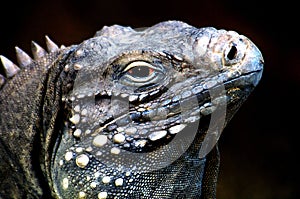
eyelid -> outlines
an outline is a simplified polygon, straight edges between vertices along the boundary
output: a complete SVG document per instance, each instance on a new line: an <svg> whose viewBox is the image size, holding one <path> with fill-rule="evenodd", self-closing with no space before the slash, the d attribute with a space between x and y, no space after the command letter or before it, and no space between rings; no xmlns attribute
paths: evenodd
<svg viewBox="0 0 300 199"><path fill-rule="evenodd" d="M145 66L151 68L155 70L157 70L157 68L156 68L152 65L146 62L142 61L137 61L130 63L124 70L125 72L130 70L130 69L134 68L138 66Z"/></svg>

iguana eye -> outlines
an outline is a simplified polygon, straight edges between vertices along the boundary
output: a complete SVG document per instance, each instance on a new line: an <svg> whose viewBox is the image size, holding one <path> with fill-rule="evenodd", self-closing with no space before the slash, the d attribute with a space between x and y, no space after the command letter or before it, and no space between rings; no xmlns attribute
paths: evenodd
<svg viewBox="0 0 300 199"><path fill-rule="evenodd" d="M136 61L127 65L123 71L123 76L121 77L121 81L126 84L129 84L135 86L141 86L143 85L157 83L161 78L162 77L162 73L161 69L147 62L141 61Z"/></svg>

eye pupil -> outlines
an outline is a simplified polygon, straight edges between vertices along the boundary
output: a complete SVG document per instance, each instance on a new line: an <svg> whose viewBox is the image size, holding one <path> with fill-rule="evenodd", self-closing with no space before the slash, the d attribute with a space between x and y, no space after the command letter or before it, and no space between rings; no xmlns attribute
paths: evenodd
<svg viewBox="0 0 300 199"><path fill-rule="evenodd" d="M231 60L235 59L237 52L237 48L234 46L233 45L227 55L227 57L230 61Z"/></svg>
<svg viewBox="0 0 300 199"><path fill-rule="evenodd" d="M129 74L134 77L139 78L144 78L150 76L153 72L155 70L146 66L137 66L133 68L128 71Z"/></svg>

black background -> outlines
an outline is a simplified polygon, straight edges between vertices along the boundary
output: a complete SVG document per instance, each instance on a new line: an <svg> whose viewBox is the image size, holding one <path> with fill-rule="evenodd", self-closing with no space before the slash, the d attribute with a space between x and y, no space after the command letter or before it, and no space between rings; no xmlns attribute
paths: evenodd
<svg viewBox="0 0 300 199"><path fill-rule="evenodd" d="M260 49L264 57L265 67L261 82L226 128L220 139L221 163L218 190L218 199L293 199L300 198L299 187L299 152L298 148L299 120L300 53L299 46L299 9L290 2L286 1L233 1L212 0L204 2L199 0L171 1L156 0L144 1L123 1L119 0L93 1L66 0L68 1L10 1L1 5L0 53L15 62L14 47L18 46L30 54L30 43L32 39L44 47L44 35L48 35L57 43L66 45L77 44L90 37L103 26L115 24L136 27L147 27L166 20L181 20L197 27L211 26L229 30L234 30L249 37Z"/></svg>

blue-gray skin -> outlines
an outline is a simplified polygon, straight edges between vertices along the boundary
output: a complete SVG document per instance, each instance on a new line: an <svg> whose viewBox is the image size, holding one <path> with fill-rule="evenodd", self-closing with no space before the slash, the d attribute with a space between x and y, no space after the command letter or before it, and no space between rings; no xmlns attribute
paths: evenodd
<svg viewBox="0 0 300 199"><path fill-rule="evenodd" d="M1 55L6 78L0 74L0 108L1 112L0 125L0 154L2 159L0 166L1 181L0 186L0 198L128 198L216 198L216 189L219 164L219 154L216 144L222 130L260 80L263 67L263 58L256 46L247 38L232 31L218 30L210 27L199 29L178 21L167 21L143 30L136 31L128 27L117 26L105 27L94 36L78 45L59 48L47 37L47 52L33 42L34 61L17 47L17 55L21 69Z"/></svg>

